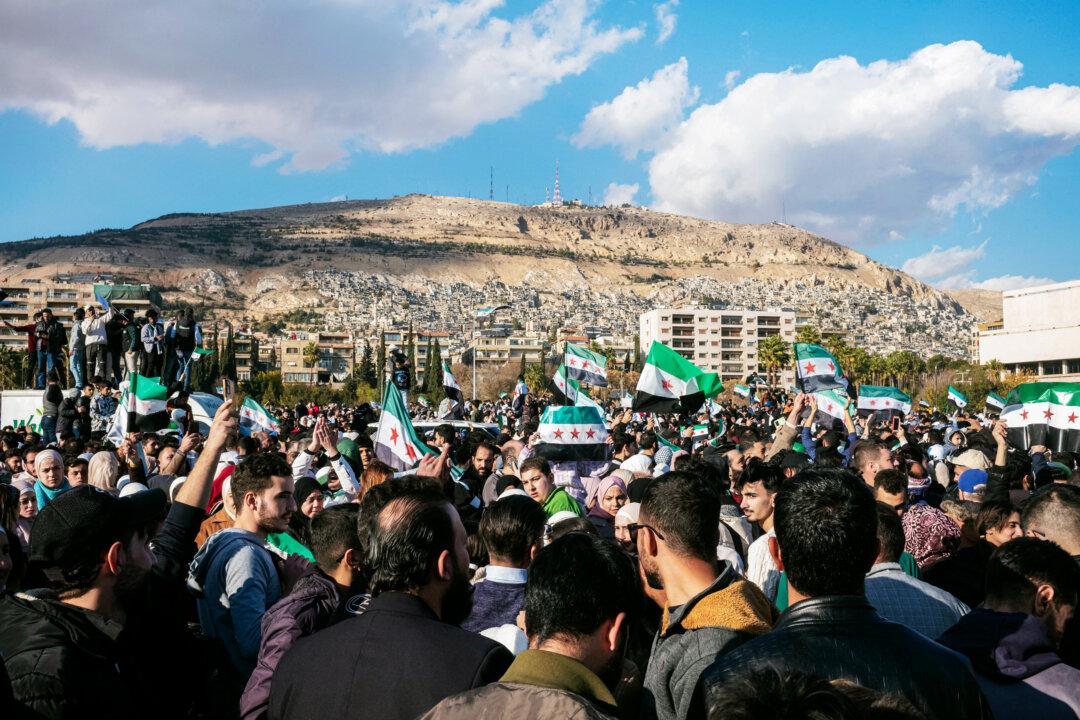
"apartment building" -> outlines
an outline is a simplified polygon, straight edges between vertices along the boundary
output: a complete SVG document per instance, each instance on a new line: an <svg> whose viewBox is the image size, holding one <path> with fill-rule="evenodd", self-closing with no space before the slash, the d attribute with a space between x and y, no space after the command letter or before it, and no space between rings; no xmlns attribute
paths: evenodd
<svg viewBox="0 0 1080 720"><path fill-rule="evenodd" d="M356 360L354 338L350 333L334 332L313 332L297 330L284 332L278 350L278 358L283 382L291 383L339 385L345 381L352 372ZM316 353L314 358L307 357L305 351L311 343L315 345Z"/></svg>
<svg viewBox="0 0 1080 720"><path fill-rule="evenodd" d="M66 328L70 329L75 309L98 303L95 294L95 287L118 311L131 307L138 315L153 307L160 309L162 301L158 292L149 285L131 285L96 282L93 276L59 276L55 279L26 279L12 283L3 283L0 287L8 296L4 304L0 305L0 319L15 325L25 325L31 323L33 313L49 307ZM0 322L0 344L13 349L26 351L26 334L11 330Z"/></svg>
<svg viewBox="0 0 1080 720"><path fill-rule="evenodd" d="M453 362L472 362L472 352L475 352L477 368L502 366L508 363L520 364L523 355L527 364L541 364L549 347L544 338L518 334L506 334L484 330L479 332L460 352L454 354Z"/></svg>
<svg viewBox="0 0 1080 720"><path fill-rule="evenodd" d="M643 353L647 353L650 345L655 340L670 347L702 369L718 373L725 384L740 382L753 372L765 374L766 368L759 362L758 343L764 338L776 336L791 344L794 340L797 314L791 310L719 310L693 306L680 308L663 308L644 313L639 318L640 345ZM789 366L780 373L780 383L785 386L794 384L794 370Z"/></svg>
<svg viewBox="0 0 1080 720"><path fill-rule="evenodd" d="M237 380L241 381L250 379L253 373L257 371L260 366L259 361L260 355L259 338L254 335L238 331L234 336L233 341L235 351Z"/></svg>

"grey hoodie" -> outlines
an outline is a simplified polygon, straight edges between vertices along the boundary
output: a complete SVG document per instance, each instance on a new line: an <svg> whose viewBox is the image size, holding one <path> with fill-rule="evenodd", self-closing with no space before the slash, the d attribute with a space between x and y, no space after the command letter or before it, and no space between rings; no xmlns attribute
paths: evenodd
<svg viewBox="0 0 1080 720"><path fill-rule="evenodd" d="M260 643L262 617L268 608L281 598L281 587L278 572L265 542L256 534L237 528L229 528L214 534L196 555L190 566L189 587L195 592L200 623L205 634L222 642L233 665L246 680L255 667Z"/></svg>

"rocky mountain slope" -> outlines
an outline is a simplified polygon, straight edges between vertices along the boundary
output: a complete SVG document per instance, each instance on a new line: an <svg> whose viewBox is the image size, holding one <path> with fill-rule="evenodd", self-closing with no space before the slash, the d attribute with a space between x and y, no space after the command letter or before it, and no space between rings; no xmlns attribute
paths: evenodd
<svg viewBox="0 0 1080 720"><path fill-rule="evenodd" d="M335 323L361 327L393 318L440 324L452 330L466 320L473 304L503 300L521 306L524 317L609 325L615 333L635 331L637 312L659 304L706 300L730 306L784 306L809 311L819 325L860 331L868 345L890 350L914 329L932 336L926 348L907 343L910 349L966 354L973 317L956 299L850 249L787 224L741 225L696 219L635 208L535 207L466 199L411 195L390 199L311 204L224 213L167 215L124 230L104 230L79 236L29 240L0 246L0 271L11 278L71 272L110 272L147 280L165 288L168 301L218 304L229 314L257 318L299 308L313 308Z"/></svg>

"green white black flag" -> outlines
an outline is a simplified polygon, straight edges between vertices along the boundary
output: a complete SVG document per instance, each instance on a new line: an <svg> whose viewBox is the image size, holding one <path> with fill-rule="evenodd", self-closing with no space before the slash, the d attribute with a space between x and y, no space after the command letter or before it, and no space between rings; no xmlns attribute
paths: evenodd
<svg viewBox="0 0 1080 720"><path fill-rule="evenodd" d="M706 373L674 350L654 340L649 350L638 384L633 406L634 412L673 412L678 411L692 413L701 408L705 400L714 398L723 388L719 378L715 373Z"/></svg>
<svg viewBox="0 0 1080 720"><path fill-rule="evenodd" d="M1009 392L1006 406L1001 413L1001 419L1006 422L1009 441L1014 447L1025 450L1034 445L1043 445L1053 452L1080 452L1080 383L1056 383L1042 382L1021 384Z"/></svg>

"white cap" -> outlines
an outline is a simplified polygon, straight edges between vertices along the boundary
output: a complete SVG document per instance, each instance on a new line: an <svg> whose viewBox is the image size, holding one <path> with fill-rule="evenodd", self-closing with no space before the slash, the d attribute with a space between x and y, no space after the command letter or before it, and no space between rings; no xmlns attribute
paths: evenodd
<svg viewBox="0 0 1080 720"><path fill-rule="evenodd" d="M578 518L578 515L571 511L565 510L554 513L549 519L548 522L549 526L554 526L561 522Z"/></svg>
<svg viewBox="0 0 1080 720"><path fill-rule="evenodd" d="M497 501L507 497L519 495L522 496L529 497L527 493L520 488L509 486L498 496Z"/></svg>
<svg viewBox="0 0 1080 720"><path fill-rule="evenodd" d="M119 497L123 498L124 497L148 490L146 486L141 483L135 482L127 482L119 492Z"/></svg>

